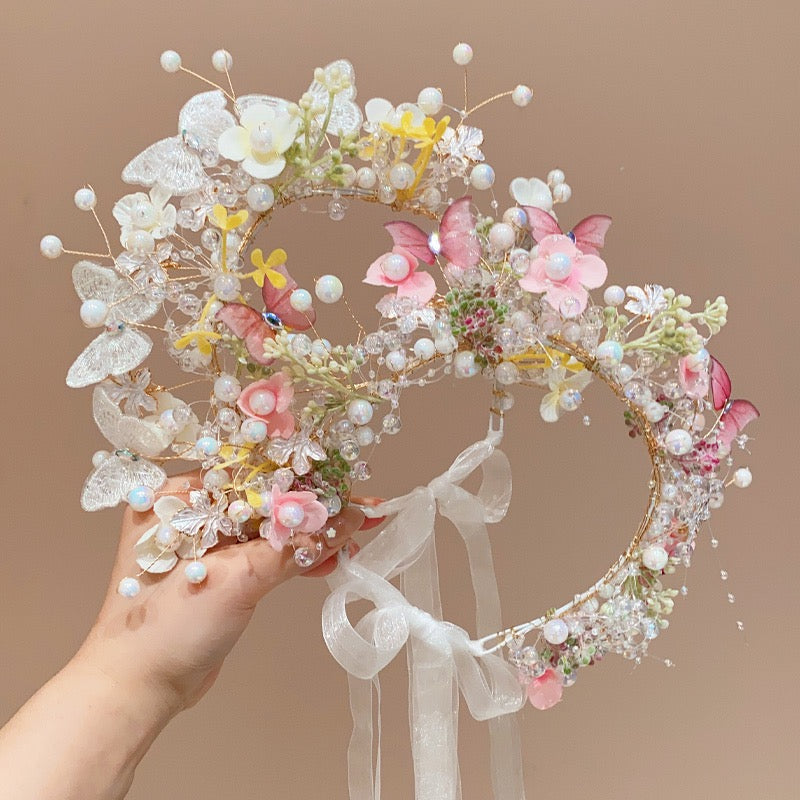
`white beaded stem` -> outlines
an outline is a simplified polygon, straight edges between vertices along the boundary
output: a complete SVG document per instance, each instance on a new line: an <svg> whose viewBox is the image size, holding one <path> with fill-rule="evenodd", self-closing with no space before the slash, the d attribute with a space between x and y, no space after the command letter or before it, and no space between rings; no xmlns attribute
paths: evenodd
<svg viewBox="0 0 800 800"><path fill-rule="evenodd" d="M647 445L652 465L652 484L646 511L632 540L627 549L597 582L583 592L574 596L571 601L532 620L485 636L472 642L472 648L478 655L487 655L503 648L512 637L520 636L541 628L549 621L566 615L597 595L601 588L610 584L628 564L650 526L654 511L661 499L661 467L659 444L651 425L643 411L625 396L621 385L609 377L601 370L598 360L581 347L571 344L557 334L550 338L550 344L571 355L610 387L613 392L626 406L633 415Z"/></svg>

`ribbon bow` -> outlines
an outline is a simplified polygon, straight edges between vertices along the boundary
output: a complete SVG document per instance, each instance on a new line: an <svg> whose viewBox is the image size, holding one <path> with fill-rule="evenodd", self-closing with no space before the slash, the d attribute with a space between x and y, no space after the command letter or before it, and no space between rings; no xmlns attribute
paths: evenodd
<svg viewBox="0 0 800 800"><path fill-rule="evenodd" d="M436 512L452 520L466 544L476 602L477 632L479 636L501 629L500 605L486 524L502 520L510 503L511 475L508 460L497 448L501 432L492 430L487 437L464 450L444 474L407 494L365 511L370 516L395 515L392 521L352 559L342 554L338 568L328 579L332 590L322 609L323 634L331 654L348 673L354 727L348 752L350 800L380 800L380 706L378 710L378 757L373 770L372 694L374 686L380 704L379 672L408 644L410 721L417 800L458 800L461 796L457 751L457 731L459 690L476 720L490 720L493 788L496 800L525 800L515 720L507 715L521 707L525 697L513 669L498 655L488 653L460 627L442 620L434 531ZM347 615L347 604L363 598L375 606L353 626ZM458 485L480 466L484 477L477 495ZM400 575L400 590L388 582Z"/></svg>

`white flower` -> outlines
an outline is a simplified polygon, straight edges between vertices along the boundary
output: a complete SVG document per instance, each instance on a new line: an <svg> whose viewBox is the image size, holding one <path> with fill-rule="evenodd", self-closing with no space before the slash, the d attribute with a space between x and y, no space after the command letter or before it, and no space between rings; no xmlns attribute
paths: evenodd
<svg viewBox="0 0 800 800"><path fill-rule="evenodd" d="M545 182L535 177L529 178L517 177L511 182L509 191L514 200L520 205L537 207L551 214L553 207L553 198L551 190Z"/></svg>
<svg viewBox="0 0 800 800"><path fill-rule="evenodd" d="M188 506L185 502L174 496L163 496L156 501L152 509L160 521L144 533L134 547L137 564L144 570L150 573L162 573L170 571L177 563L179 558L192 559L203 555L207 549L198 545L190 538L183 535L171 525L172 518Z"/></svg>
<svg viewBox="0 0 800 800"><path fill-rule="evenodd" d="M298 133L301 122L299 118L290 114L285 108L275 108L262 104L256 104L246 107L240 117L240 125L226 130L219 136L218 145L220 154L229 160L241 162L242 169L255 178L260 179L274 178L282 172L286 164L283 155L293 143Z"/></svg>
<svg viewBox="0 0 800 800"><path fill-rule="evenodd" d="M461 125L455 129L449 127L445 129L442 137L436 145L436 151L444 156L459 157L465 165L471 162L484 162L484 155L480 149L484 136L482 130L476 127Z"/></svg>
<svg viewBox="0 0 800 800"><path fill-rule="evenodd" d="M132 232L140 230L150 233L154 239L162 239L172 234L175 229L177 211L175 207L167 202L171 196L168 190L156 183L150 191L149 196L142 192L126 195L115 204L112 210L113 215L121 227L120 240L123 246L127 248L127 238Z"/></svg>
<svg viewBox="0 0 800 800"><path fill-rule="evenodd" d="M627 302L624 308L634 314L645 316L651 318L668 307L668 303L664 295L664 290L662 286L656 285L646 284L643 289L637 286L630 286L626 287L626 294L633 299Z"/></svg>
<svg viewBox="0 0 800 800"><path fill-rule="evenodd" d="M566 378L566 367L556 367L551 370L548 381L550 392L543 397L540 406L540 413L544 421L549 422L557 421L563 409L560 403L562 396L567 392L573 390L580 392L592 381L591 371L584 369Z"/></svg>

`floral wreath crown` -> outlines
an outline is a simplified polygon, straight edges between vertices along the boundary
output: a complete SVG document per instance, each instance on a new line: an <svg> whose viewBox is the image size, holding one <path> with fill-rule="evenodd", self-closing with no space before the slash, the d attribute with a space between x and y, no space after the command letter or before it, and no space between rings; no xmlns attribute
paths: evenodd
<svg viewBox="0 0 800 800"><path fill-rule="evenodd" d="M356 558L341 557L323 613L324 635L333 655L351 673L357 726L349 758L369 768L351 771L351 795L373 797L371 750L361 739L367 714L363 690L409 638L416 728L436 725L436 709L420 686L422 667L439 666L447 707L455 680L475 717L491 719L498 796L523 796L509 728L499 724L527 698L540 710L554 705L580 669L614 652L638 660L667 624L676 593L661 580L690 561L700 529L731 484L745 488L752 479L747 467L734 468L734 454L747 446L745 426L759 414L749 401L731 399L730 377L706 347L727 320L723 296L692 312L690 297L659 285L607 286L599 302L588 292L605 284L608 269L599 254L612 219L594 214L570 228L559 223L554 208L572 195L560 168L541 179L517 177L510 183L511 205L498 216L494 171L482 155L483 133L465 121L484 105L507 96L520 108L529 105L533 91L523 85L478 104L459 108L445 105L442 90L429 87L399 106L377 97L358 107L353 67L343 59L316 70L310 87L296 102L261 94L236 97L230 79L231 55L220 49L211 60L226 82L207 91L191 98L179 112L177 133L151 145L124 167L122 179L147 190L125 195L113 206L121 247L97 254L66 250L56 236L43 237L43 255L78 254L72 275L84 325L100 330L67 372L70 387L93 386L93 418L113 449L96 453L80 500L87 511L126 503L139 512L153 508L159 520L134 546L140 573L164 573L183 560L188 581L201 584L208 573L202 557L220 541L259 535L278 550L291 546L301 567L315 563L333 529L326 522L349 503L353 484L370 478L369 453L382 437L399 433L401 391L451 375L463 380L487 378L493 387L489 433L430 484L369 511L394 518ZM503 630L485 525L502 519L510 498L510 469L497 447L517 385L542 387L539 415L550 424L579 408L591 382L604 383L622 403L629 435L645 441L652 465L647 511L626 551L592 587L532 621ZM330 305L343 299L343 281L333 274L317 277L310 292L291 277L285 250L255 248L256 239L278 208L324 197L330 219L341 220L354 199L429 218L425 229L402 219L384 224L393 245L367 268L362 281L389 291L377 300L378 322L351 344L332 344L317 332L314 299ZM436 511L455 521L467 544L478 603L478 640L441 619L432 537ZM183 401L153 379L144 362L154 344L148 331L158 331L175 363L210 388L204 403ZM420 735L413 744L418 791L436 776L436 797L451 797L458 780L453 746L432 753ZM198 461L203 483L184 500L160 494L166 461ZM354 628L345 607L360 597L376 605ZM484 487L474 496L458 486L479 465L484 471ZM86 186L75 193L76 206L97 216L95 192ZM492 216L478 212L465 188L490 193ZM166 72L188 71L175 51L160 56ZM458 44L452 58L465 67L473 56L468 44ZM118 591L133 598L140 590L137 578L124 578ZM403 592L388 582L402 572Z"/></svg>

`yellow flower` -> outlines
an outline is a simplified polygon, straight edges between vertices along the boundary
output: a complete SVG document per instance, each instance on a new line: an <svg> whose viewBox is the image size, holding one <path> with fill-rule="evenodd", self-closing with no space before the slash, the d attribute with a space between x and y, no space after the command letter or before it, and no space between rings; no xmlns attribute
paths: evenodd
<svg viewBox="0 0 800 800"><path fill-rule="evenodd" d="M176 350L183 350L190 344L194 342L197 348L198 352L206 356L211 354L213 349L211 342L221 339L221 334L212 331L200 330L193 330L186 333L173 343Z"/></svg>
<svg viewBox="0 0 800 800"><path fill-rule="evenodd" d="M254 281L259 287L263 287L266 277L274 288L281 289L286 286L287 280L285 276L273 268L285 263L287 259L287 253L282 249L276 249L272 251L266 260L264 260L261 248L254 250L251 255L251 262L258 269L244 277L252 277Z"/></svg>
<svg viewBox="0 0 800 800"><path fill-rule="evenodd" d="M248 211L244 209L234 214L229 215L227 209L219 203L212 207L210 214L213 223L225 232L229 232L235 229L247 221L249 215Z"/></svg>

